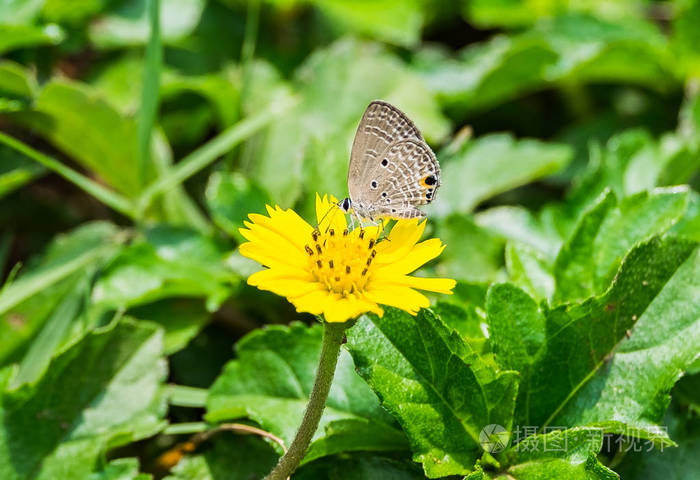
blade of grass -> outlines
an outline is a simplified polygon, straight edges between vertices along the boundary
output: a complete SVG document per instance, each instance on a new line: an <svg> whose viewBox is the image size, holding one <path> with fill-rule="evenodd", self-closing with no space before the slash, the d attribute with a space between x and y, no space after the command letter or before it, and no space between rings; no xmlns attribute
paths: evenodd
<svg viewBox="0 0 700 480"><path fill-rule="evenodd" d="M114 250L115 245L107 245L90 250L78 257L57 267L36 270L30 275L23 276L9 285L5 285L0 293L0 316L6 313L12 308L23 301L73 273L84 268L102 256L108 254Z"/></svg>
<svg viewBox="0 0 700 480"><path fill-rule="evenodd" d="M159 101L159 94L160 76L162 61L162 50L159 20L159 0L148 0L148 13L150 28L150 34L145 53L143 74L141 104L138 120L139 164L139 176L142 186L146 184L147 177L151 160L150 156L152 131L156 121Z"/></svg>
<svg viewBox="0 0 700 480"><path fill-rule="evenodd" d="M10 254L10 247L12 243L13 236L10 231L5 231L0 237L0 281L2 278L2 273L4 272L6 264Z"/></svg>
<svg viewBox="0 0 700 480"><path fill-rule="evenodd" d="M131 218L134 218L134 207L131 201L125 197L105 187L72 169L68 167L59 161L48 156L32 148L20 141L1 132L0 133L0 142L16 150L31 159L43 165L63 177L106 205L118 212Z"/></svg>
<svg viewBox="0 0 700 480"><path fill-rule="evenodd" d="M183 182L212 163L229 150L267 125L285 111L293 106L299 100L294 97L286 97L263 111L248 117L233 125L181 160L167 173L156 180L146 188L139 199L139 213L145 212L155 198L162 193Z"/></svg>
<svg viewBox="0 0 700 480"><path fill-rule="evenodd" d="M71 324L79 313L88 287L87 276L80 280L73 290L66 295L54 309L37 337L33 340L29 349L20 363L18 372L12 382L12 387L14 388L24 383L32 382L39 378L49 364L51 359L64 338Z"/></svg>

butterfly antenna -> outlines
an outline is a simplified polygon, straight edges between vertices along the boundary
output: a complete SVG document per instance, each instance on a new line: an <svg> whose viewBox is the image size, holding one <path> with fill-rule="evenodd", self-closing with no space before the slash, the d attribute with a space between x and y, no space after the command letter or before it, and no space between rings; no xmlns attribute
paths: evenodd
<svg viewBox="0 0 700 480"><path fill-rule="evenodd" d="M329 230L331 226L334 216L340 208L334 209L331 207L332 212L333 210L333 215L330 217L327 228L326 229L324 232L325 235ZM330 211L325 214L322 220L323 221L328 213L330 213Z"/></svg>
<svg viewBox="0 0 700 480"><path fill-rule="evenodd" d="M315 229L316 230L318 231L320 226L326 218L328 215L337 205L333 204L335 205L331 205L331 206L322 217L320 221L318 222L317 223ZM330 221L329 224L330 226Z"/></svg>

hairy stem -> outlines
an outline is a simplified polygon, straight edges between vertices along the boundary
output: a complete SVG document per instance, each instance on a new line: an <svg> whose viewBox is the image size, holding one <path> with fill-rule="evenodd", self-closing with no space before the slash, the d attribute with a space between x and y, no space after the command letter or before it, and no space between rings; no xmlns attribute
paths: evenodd
<svg viewBox="0 0 700 480"><path fill-rule="evenodd" d="M320 421L334 376L340 349L346 328L351 324L347 323L330 323L324 322L324 328L322 349L315 381L302 422L288 450L280 459L278 463L265 480L285 480L294 472L303 458Z"/></svg>

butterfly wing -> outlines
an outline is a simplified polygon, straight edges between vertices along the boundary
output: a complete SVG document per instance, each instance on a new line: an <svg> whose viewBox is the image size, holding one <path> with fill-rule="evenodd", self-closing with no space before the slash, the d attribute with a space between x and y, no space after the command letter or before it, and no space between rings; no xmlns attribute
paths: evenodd
<svg viewBox="0 0 700 480"><path fill-rule="evenodd" d="M361 201L373 206L374 216L398 218L408 218L421 217L425 214L415 207L432 202L440 183L440 170L438 162L433 152L425 142L410 139L397 142L390 146L383 156L382 160L387 159L386 167L380 162L378 167L370 169L364 181L369 187L369 191Z"/></svg>
<svg viewBox="0 0 700 480"><path fill-rule="evenodd" d="M367 178L369 170L376 166L383 160L382 156L392 144L405 139L423 140L419 131L407 116L397 108L390 104L382 101L372 101L365 111L358 127L352 147L348 176L348 187L350 198L354 201L360 199L366 186L362 181Z"/></svg>
<svg viewBox="0 0 700 480"><path fill-rule="evenodd" d="M370 213L372 217L380 216L398 218L411 218L425 216L416 206L429 203L433 200L440 181L440 170L436 157L415 126L400 110L385 102L375 101L370 104L362 118L353 145L348 180L349 194L354 204L361 205L363 211Z"/></svg>

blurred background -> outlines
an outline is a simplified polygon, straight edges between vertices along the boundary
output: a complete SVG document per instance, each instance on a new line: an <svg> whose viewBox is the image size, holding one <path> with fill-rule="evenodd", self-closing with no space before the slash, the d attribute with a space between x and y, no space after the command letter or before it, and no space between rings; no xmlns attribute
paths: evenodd
<svg viewBox="0 0 700 480"><path fill-rule="evenodd" d="M459 280L456 299L478 316L489 283L510 278L539 299L552 298L550 270L558 250L584 212L607 187L620 198L657 187L690 183L687 214L675 229L700 241L699 167L700 163L700 1L433 0L263 0L4 0L0 8L0 268L5 287L0 306L0 367L21 361L30 352L41 352L39 364L90 326L106 324L119 314L163 325L171 382L206 389L232 354L231 345L244 334L269 323L286 323L299 317L283 299L245 286L245 277L257 267L235 252L243 219L270 203L297 210L310 222L315 192L345 197L348 156L358 121L370 100L387 100L409 114L437 154L443 170L443 186L429 209L429 229L449 245L439 262L428 268ZM519 263L545 273L523 281ZM173 408L171 421L186 421L193 414ZM60 307L68 320L56 326L53 313ZM152 444L132 448L158 451Z"/></svg>

